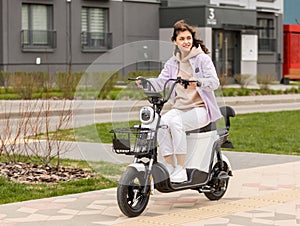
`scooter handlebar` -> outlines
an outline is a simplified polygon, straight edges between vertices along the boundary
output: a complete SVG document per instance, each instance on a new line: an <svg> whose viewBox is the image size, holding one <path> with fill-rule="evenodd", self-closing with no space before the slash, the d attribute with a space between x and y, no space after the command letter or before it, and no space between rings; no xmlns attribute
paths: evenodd
<svg viewBox="0 0 300 226"><path fill-rule="evenodd" d="M139 81L142 83L138 84L137 82L138 87L139 85L142 86L143 89L147 89L147 87L150 91L151 87L155 92L155 89L151 83L151 82L146 79L142 77L138 77L136 78L128 78L128 80L133 81L137 81L135 82ZM150 87L148 87L148 85L149 83Z"/></svg>
<svg viewBox="0 0 300 226"><path fill-rule="evenodd" d="M177 83L181 84L185 89L191 84L189 83L196 83L196 86L200 87L201 86L201 82L197 80L191 80L183 79L180 77L178 77L175 79L172 78L167 80L164 85L163 92L164 102L167 102L169 99ZM155 88L154 87L150 81L142 77L139 77L135 78L128 78L128 80L133 81L140 81L140 84L137 83L137 85L143 87L141 88L145 89L151 90L151 88L156 92ZM167 96L166 95L167 86L169 82L173 82L171 81L175 82L170 86L170 90ZM149 87L148 85L149 83Z"/></svg>

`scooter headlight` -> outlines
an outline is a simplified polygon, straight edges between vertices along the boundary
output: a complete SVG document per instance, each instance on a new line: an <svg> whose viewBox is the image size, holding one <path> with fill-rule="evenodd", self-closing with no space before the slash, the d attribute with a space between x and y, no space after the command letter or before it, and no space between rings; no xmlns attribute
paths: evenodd
<svg viewBox="0 0 300 226"><path fill-rule="evenodd" d="M143 107L140 111L140 121L145 124L151 124L149 123L153 122L154 118L154 109L151 107Z"/></svg>

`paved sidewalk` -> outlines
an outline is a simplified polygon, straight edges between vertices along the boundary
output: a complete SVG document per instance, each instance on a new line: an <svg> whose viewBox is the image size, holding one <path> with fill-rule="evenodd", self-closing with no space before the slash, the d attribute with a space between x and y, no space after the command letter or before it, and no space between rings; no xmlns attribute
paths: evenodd
<svg viewBox="0 0 300 226"><path fill-rule="evenodd" d="M238 157L233 161L233 165L238 167L238 162L247 158L252 161L269 164L262 166L236 170L233 171L234 175L231 179L227 193L220 201L214 202L207 200L204 195L192 190L163 194L156 191L151 198L145 213L141 216L134 218L128 218L122 215L117 205L115 188L72 195L23 202L10 204L0 205L0 226L25 225L35 226L58 225L68 226L99 225L125 225L136 226L169 225L194 226L198 225L221 226L233 226L237 225L244 226L257 226L278 225L287 226L300 225L300 157L251 154L245 156L241 153L237 153ZM285 158L283 161L288 163L280 163L280 157ZM280 164L272 164L271 159Z"/></svg>

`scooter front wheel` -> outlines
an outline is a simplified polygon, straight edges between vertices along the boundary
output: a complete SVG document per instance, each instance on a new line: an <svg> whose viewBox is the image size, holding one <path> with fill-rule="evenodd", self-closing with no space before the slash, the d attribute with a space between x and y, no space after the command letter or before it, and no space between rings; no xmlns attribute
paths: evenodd
<svg viewBox="0 0 300 226"><path fill-rule="evenodd" d="M138 171L134 168L128 168L123 174L119 182L117 190L117 199L118 205L120 209L126 216L131 217L135 217L140 215L145 209L148 203L150 195L150 187L148 182L146 190L144 189L146 180L144 171Z"/></svg>

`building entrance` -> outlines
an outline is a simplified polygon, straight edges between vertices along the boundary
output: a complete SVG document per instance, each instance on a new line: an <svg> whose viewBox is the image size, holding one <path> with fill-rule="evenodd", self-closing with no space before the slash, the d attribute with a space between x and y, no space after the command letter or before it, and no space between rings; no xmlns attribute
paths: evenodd
<svg viewBox="0 0 300 226"><path fill-rule="evenodd" d="M229 76L240 73L241 51L241 32L237 31L217 30L213 30L213 45L212 58L216 68L218 75Z"/></svg>

